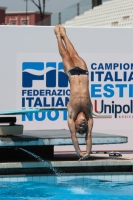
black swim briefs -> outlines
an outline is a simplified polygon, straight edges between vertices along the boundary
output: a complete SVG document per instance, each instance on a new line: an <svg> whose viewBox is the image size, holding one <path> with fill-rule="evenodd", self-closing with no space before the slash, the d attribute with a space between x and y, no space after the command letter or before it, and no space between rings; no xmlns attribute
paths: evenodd
<svg viewBox="0 0 133 200"><path fill-rule="evenodd" d="M68 71L68 76L77 75L87 75L90 73L86 70L83 70L83 69L79 67L76 67Z"/></svg>

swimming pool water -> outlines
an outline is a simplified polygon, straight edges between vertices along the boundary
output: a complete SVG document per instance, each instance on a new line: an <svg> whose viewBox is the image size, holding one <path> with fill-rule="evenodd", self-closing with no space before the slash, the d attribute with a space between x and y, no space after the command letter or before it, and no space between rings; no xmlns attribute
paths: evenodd
<svg viewBox="0 0 133 200"><path fill-rule="evenodd" d="M84 180L79 178L79 179L67 181L63 181L59 183L53 184L42 183L34 182L0 182L0 200L54 200L72 200L70 199L77 200L133 200L133 182L120 183L114 182L102 182L98 180L86 179L84 177Z"/></svg>

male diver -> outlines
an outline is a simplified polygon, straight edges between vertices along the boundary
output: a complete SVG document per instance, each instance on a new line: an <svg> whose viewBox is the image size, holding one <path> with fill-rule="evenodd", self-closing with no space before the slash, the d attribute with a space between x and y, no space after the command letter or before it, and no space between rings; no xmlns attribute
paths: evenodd
<svg viewBox="0 0 133 200"><path fill-rule="evenodd" d="M88 75L89 73L85 62L78 54L74 48L67 35L65 29L62 25L59 25L55 26L54 31L56 35L58 44L59 52L62 58L62 61L64 66L64 70L66 74L68 77L70 85L70 100L67 106L68 112L68 120L67 120L71 135L72 141L80 161L88 158L91 152L92 142L91 134L93 125L92 110L92 105L90 97L88 84L89 82ZM85 132L86 148L86 152L84 155L80 149L77 137L76 136L76 131L80 134L84 134Z"/></svg>

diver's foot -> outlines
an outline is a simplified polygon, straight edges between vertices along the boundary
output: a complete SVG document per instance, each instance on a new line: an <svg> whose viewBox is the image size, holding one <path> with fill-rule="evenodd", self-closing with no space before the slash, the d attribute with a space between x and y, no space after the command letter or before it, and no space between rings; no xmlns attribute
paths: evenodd
<svg viewBox="0 0 133 200"><path fill-rule="evenodd" d="M56 36L59 36L60 34L60 29L59 25L56 25L54 28L54 32Z"/></svg>
<svg viewBox="0 0 133 200"><path fill-rule="evenodd" d="M59 25L60 34L63 39L66 35L66 29L61 25Z"/></svg>

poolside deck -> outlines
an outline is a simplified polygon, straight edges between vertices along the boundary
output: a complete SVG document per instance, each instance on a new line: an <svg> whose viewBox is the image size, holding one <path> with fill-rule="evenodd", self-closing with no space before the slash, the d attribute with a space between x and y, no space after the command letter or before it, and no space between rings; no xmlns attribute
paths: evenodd
<svg viewBox="0 0 133 200"><path fill-rule="evenodd" d="M133 160L129 159L133 156L133 154L124 154L120 157L111 157L107 154L91 154L87 161L86 160L79 162L78 161L77 155L75 153L67 154L67 151L66 154L55 154L53 159L49 160L50 161L44 160L41 161L43 162L32 160L31 162L25 161L27 162L4 162L0 163L0 175L5 175L34 174L54 174L59 172L62 176L66 173L104 173L118 173L133 173Z"/></svg>

